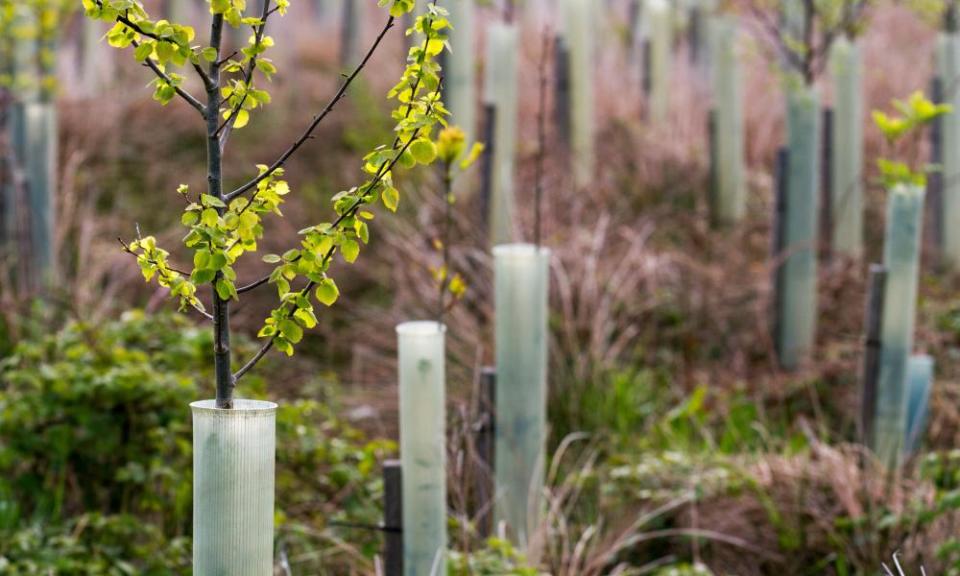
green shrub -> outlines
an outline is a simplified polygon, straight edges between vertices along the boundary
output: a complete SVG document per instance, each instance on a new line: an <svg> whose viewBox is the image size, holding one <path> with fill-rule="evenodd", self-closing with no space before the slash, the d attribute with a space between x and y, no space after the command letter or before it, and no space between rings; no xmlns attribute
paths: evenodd
<svg viewBox="0 0 960 576"><path fill-rule="evenodd" d="M192 502L190 402L204 395L211 377L206 356L213 344L211 334L178 315L149 316L141 312L128 312L116 321L94 326L75 322L57 333L24 339L0 365L0 565L7 562L6 574L184 574L181 565L156 564L160 550L189 548ZM330 519L370 523L379 520L382 489L378 464L396 449L391 441L370 441L340 418L334 398L323 401L303 400L282 404L278 412L277 487L278 531L295 524L322 532ZM378 534L361 534L352 541L369 558L378 550ZM313 550L330 544L329 538L309 543ZM140 529L137 539L124 537L124 530ZM248 392L257 384L253 378L245 382Z"/></svg>

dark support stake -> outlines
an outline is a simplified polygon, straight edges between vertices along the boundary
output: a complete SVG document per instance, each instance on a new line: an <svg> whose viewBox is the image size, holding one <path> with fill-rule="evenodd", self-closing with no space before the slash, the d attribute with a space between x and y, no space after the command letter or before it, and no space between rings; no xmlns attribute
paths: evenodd
<svg viewBox="0 0 960 576"><path fill-rule="evenodd" d="M384 534L385 538L384 555L384 570L385 576L402 576L403 572L402 499L402 472L400 460L389 460L384 463L383 470L384 494Z"/></svg>
<svg viewBox="0 0 960 576"><path fill-rule="evenodd" d="M495 420L496 374L495 367L483 367L480 376L478 406L478 418L475 429L476 435L475 443L477 454L477 469L474 475L476 499L476 523L479 534L485 538L491 536L493 532L494 465L495 449Z"/></svg>
<svg viewBox="0 0 960 576"><path fill-rule="evenodd" d="M882 345L881 333L883 320L883 311L885 295L885 282L887 274L886 268L879 264L871 264L869 271L869 280L865 327L866 336L861 387L861 410L859 426L860 440L865 446L871 446L873 437L877 389L880 372L880 356Z"/></svg>
<svg viewBox="0 0 960 576"><path fill-rule="evenodd" d="M776 159L775 178L775 208L773 222L772 245L772 252L774 265L772 281L773 285L771 333L775 348L779 352L781 345L781 317L784 304L783 299L783 261L786 238L786 221L788 205L787 178L789 167L789 151L787 147L781 147L778 151Z"/></svg>
<svg viewBox="0 0 960 576"><path fill-rule="evenodd" d="M833 151L832 145L834 125L834 115L832 107L823 107L823 118L821 172L821 199L820 222L820 255L824 260L829 261L832 255L832 235L834 223L832 179Z"/></svg>
<svg viewBox="0 0 960 576"><path fill-rule="evenodd" d="M695 6L690 9L689 17L688 38L690 62L697 65L700 59L700 42L702 22L702 12L699 7Z"/></svg>
<svg viewBox="0 0 960 576"><path fill-rule="evenodd" d="M555 98L554 111L558 137L565 146L570 140L571 127L570 116L571 112L570 91L570 55L565 40L558 34L555 38L555 70L554 74L555 80Z"/></svg>
<svg viewBox="0 0 960 576"><path fill-rule="evenodd" d="M482 230L489 230L490 210L493 190L496 125L496 105L487 103L484 107L484 117L483 140L486 145L481 161L481 185L480 190Z"/></svg>
<svg viewBox="0 0 960 576"><path fill-rule="evenodd" d="M650 38L644 38L642 45L642 90L644 98L644 111L649 110L650 104L650 98L652 91L652 44Z"/></svg>
<svg viewBox="0 0 960 576"><path fill-rule="evenodd" d="M628 36L627 40L628 54L628 62L632 65L636 65L637 51L638 48L636 44L639 32L638 21L641 7L640 0L630 0L628 11Z"/></svg>
<svg viewBox="0 0 960 576"><path fill-rule="evenodd" d="M938 170L928 174L927 189L927 204L929 216L929 241L938 256L942 252L943 240L943 199L944 177L942 171ZM942 117L937 117L932 121L930 133L931 165L942 166L943 159L942 138L943 131L942 124ZM938 77L933 77L931 84L931 98L934 103L943 103L943 81Z"/></svg>
<svg viewBox="0 0 960 576"><path fill-rule="evenodd" d="M718 157L716 133L716 118L717 114L715 109L711 108L708 113L707 122L707 130L709 161L708 203L710 215L711 223L714 228L720 226L719 215L719 200L718 196L719 192L718 177Z"/></svg>

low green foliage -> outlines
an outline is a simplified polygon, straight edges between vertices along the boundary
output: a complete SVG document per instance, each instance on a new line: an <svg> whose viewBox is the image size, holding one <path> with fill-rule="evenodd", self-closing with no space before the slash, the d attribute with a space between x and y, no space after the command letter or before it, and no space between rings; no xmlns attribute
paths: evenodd
<svg viewBox="0 0 960 576"><path fill-rule="evenodd" d="M451 551L448 560L447 576L540 576L544 573L528 565L524 556L507 541L499 538L490 538L482 549L467 553Z"/></svg>
<svg viewBox="0 0 960 576"><path fill-rule="evenodd" d="M212 376L207 358L213 335L176 315L151 316L132 310L116 321L93 325L75 322L59 332L25 337L0 365L0 564L13 574L72 574L186 574L183 550L189 551L192 452L189 403ZM335 400L306 400L282 404L278 413L277 472L279 528L298 522L322 530L331 519L375 523L379 517L382 490L379 465L396 448L391 441L370 441L340 418ZM370 557L378 550L377 535L360 534L354 543Z"/></svg>

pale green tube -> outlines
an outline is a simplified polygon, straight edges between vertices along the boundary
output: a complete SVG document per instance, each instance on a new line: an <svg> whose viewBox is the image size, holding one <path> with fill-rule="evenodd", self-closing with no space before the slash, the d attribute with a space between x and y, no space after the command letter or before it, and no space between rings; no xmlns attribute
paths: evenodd
<svg viewBox="0 0 960 576"><path fill-rule="evenodd" d="M446 95L445 103L451 113L450 122L465 130L468 142L474 139L477 127L475 78L476 68L476 56L474 0L451 0L443 5L450 11L448 19L451 25L448 37L450 48L446 61L445 78Z"/></svg>
<svg viewBox="0 0 960 576"><path fill-rule="evenodd" d="M187 25L191 23L191 8L189 0L167 0L167 19L171 22L183 25Z"/></svg>
<svg viewBox="0 0 960 576"><path fill-rule="evenodd" d="M518 30L514 24L495 22L488 29L484 92L484 103L495 105L496 115L493 160L493 178L490 205L490 241L494 245L510 242L514 238L516 127L519 119L518 110Z"/></svg>
<svg viewBox="0 0 960 576"><path fill-rule="evenodd" d="M937 52L937 66L943 87L944 103L951 105L954 111L941 117L941 131L943 160L942 173L943 188L942 193L943 208L941 213L943 236L942 256L945 262L953 267L960 266L960 88L960 35L943 33L938 37Z"/></svg>
<svg viewBox="0 0 960 576"><path fill-rule="evenodd" d="M193 574L209 576L271 576L273 572L273 530L274 508L276 403L250 400L235 400L233 409L217 409L214 399L192 403L194 433Z"/></svg>
<svg viewBox="0 0 960 576"><path fill-rule="evenodd" d="M907 411L907 422L904 453L904 458L913 454L919 446L924 433L928 416L930 395L934 378L934 359L927 355L911 355L908 361L907 368L907 392L908 396Z"/></svg>
<svg viewBox="0 0 960 576"><path fill-rule="evenodd" d="M874 450L883 463L891 467L897 466L905 438L907 419L907 363L912 350L919 270L919 260L924 198L923 187L898 185L889 192L884 257L884 264L888 271L886 282L881 332L882 346L880 360L880 373L877 395Z"/></svg>
<svg viewBox="0 0 960 576"><path fill-rule="evenodd" d="M341 34L341 64L346 67L354 67L360 63L364 55L364 48L363 44L364 32L365 7L367 3L365 0L342 0L343 4L341 8L343 18Z"/></svg>
<svg viewBox="0 0 960 576"><path fill-rule="evenodd" d="M496 365L495 522L505 522L511 540L524 549L534 536L540 522L545 460L548 332L547 328L550 251L530 244L511 244L494 247L495 303L495 347Z"/></svg>
<svg viewBox="0 0 960 576"><path fill-rule="evenodd" d="M18 160L22 165L26 181L26 206L15 208L10 214L26 209L30 234L30 252L23 251L30 256L31 282L36 289L51 280L55 271L54 232L56 228L55 212L57 151L57 117L55 103L34 100L17 102L11 107L10 126L11 143ZM11 185L11 206L19 206L15 191ZM8 223L11 231L17 223L11 219Z"/></svg>
<svg viewBox="0 0 960 576"><path fill-rule="evenodd" d="M597 11L591 0L563 0L564 34L570 54L571 96L570 124L571 128L572 166L576 188L586 187L593 180L595 161L594 76L595 67L594 54L595 30L596 23L595 16Z"/></svg>
<svg viewBox="0 0 960 576"><path fill-rule="evenodd" d="M446 327L435 322L407 322L397 326L399 364L400 431L401 464L402 468L404 574L408 576L446 575L445 558L447 542L446 486L445 389L445 337Z"/></svg>
<svg viewBox="0 0 960 576"><path fill-rule="evenodd" d="M736 20L731 16L716 16L706 20L711 30L712 78L714 102L716 113L715 139L716 145L716 197L714 202L717 222L723 225L734 224L744 216L746 196L745 183L743 114L741 96L741 77L737 49L738 30Z"/></svg>
<svg viewBox="0 0 960 576"><path fill-rule="evenodd" d="M103 33L101 22L85 16L82 20L81 71L82 84L84 91L88 94L94 93L98 86L101 75L98 73L100 69L99 64L105 52L102 48L99 40Z"/></svg>
<svg viewBox="0 0 960 576"><path fill-rule="evenodd" d="M54 233L56 229L55 214L58 128L56 106L53 102L27 102L24 109L26 126L24 155L20 158L24 164L27 180L30 213L31 251L32 268L35 281L42 285L53 280L55 269Z"/></svg>
<svg viewBox="0 0 960 576"><path fill-rule="evenodd" d="M783 262L783 290L780 313L780 362L785 369L795 369L811 352L815 340L817 309L817 257L816 244L818 227L820 131L820 108L818 96L813 88L787 89L787 123L789 154L789 165L787 177L787 199Z"/></svg>
<svg viewBox="0 0 960 576"><path fill-rule="evenodd" d="M672 44L673 30L672 13L669 4L663 0L646 0L645 10L651 41L651 89L650 118L655 123L661 123L666 120L669 109Z"/></svg>
<svg viewBox="0 0 960 576"><path fill-rule="evenodd" d="M834 86L834 115L831 149L833 153L831 179L832 201L832 247L836 252L855 257L862 255L863 243L863 191L862 180L864 139L863 134L863 122L862 69L859 45L841 36L834 44L831 52L830 65Z"/></svg>

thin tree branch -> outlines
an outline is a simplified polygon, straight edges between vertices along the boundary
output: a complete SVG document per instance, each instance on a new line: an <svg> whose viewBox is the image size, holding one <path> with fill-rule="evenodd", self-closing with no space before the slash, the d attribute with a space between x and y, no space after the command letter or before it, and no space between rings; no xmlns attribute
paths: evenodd
<svg viewBox="0 0 960 576"><path fill-rule="evenodd" d="M267 275L247 285L237 288L238 295L246 292L251 291L268 282L270 278L270 275Z"/></svg>
<svg viewBox="0 0 960 576"><path fill-rule="evenodd" d="M336 94L319 115L315 116L310 124L300 137L264 172L232 192L225 195L225 201L229 201L246 192L256 187L260 182L269 177L279 168L302 146L311 138L314 131L317 127L343 97L349 87L364 68L381 43L387 32L394 26L395 18L390 16L383 28L361 62L342 85Z"/></svg>
<svg viewBox="0 0 960 576"><path fill-rule="evenodd" d="M254 55L250 59L245 70L243 72L244 81L246 88L243 96L224 121L218 128L216 134L219 137L223 131L220 141L221 151L225 148L235 120L248 96L249 90L252 86L253 76L255 69L258 56ZM254 33L255 39L254 46L258 46L262 42L268 18L273 12L270 7L271 0L263 0L263 5L259 25L254 27Z"/></svg>
<svg viewBox="0 0 960 576"><path fill-rule="evenodd" d="M144 30L136 23L132 21L125 14L118 14L116 21L128 27L140 35L147 37L159 42L166 42L179 48L181 45L175 41L169 38L164 38ZM200 77L206 88L209 88L212 83L211 79L198 63L194 62L191 64ZM102 0L95 0L99 8L103 9L103 5ZM138 44L135 40L132 44L136 47Z"/></svg>
<svg viewBox="0 0 960 576"><path fill-rule="evenodd" d="M389 173L414 141L419 137L422 128L415 131L399 151L391 162L384 164L365 190L371 190L381 181L385 174ZM273 342L279 334L275 334L265 343L253 358L244 365L234 376L234 384L258 363L273 346ZM347 218L354 215L364 203L363 196L358 189L358 196L353 205L336 219L331 228L335 229ZM321 262L321 266L326 265L335 253L337 246L333 245L328 249ZM252 289L265 283L269 280L269 275L249 285L245 288ZM301 295L309 292L317 283L311 281L300 291ZM441 77L434 94L439 94L443 84L443 77ZM290 314L294 314L297 309L296 304Z"/></svg>
<svg viewBox="0 0 960 576"><path fill-rule="evenodd" d="M121 238L116 238L125 252L135 257L140 257L137 253L131 249L129 245ZM157 261L149 258L146 260L157 268L158 274L165 277L164 280L169 283L172 279L161 270ZM191 305L192 308L207 319L213 321L213 316L204 310L195 305ZM187 277L189 278L190 274L182 270L167 265L167 269Z"/></svg>
<svg viewBox="0 0 960 576"><path fill-rule="evenodd" d="M240 368L233 376L234 382L238 381L248 372L259 363L260 360L272 349L274 342L274 338L270 338L247 363Z"/></svg>
<svg viewBox="0 0 960 576"><path fill-rule="evenodd" d="M172 86L177 94L200 113L202 117L206 118L206 113L205 106L197 99L188 92L179 86L175 85L173 80L149 57L144 60L144 65L151 69L157 76ZM132 44L135 48L139 46L139 42L133 40Z"/></svg>

